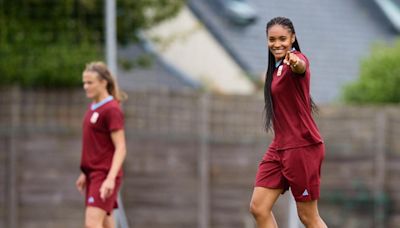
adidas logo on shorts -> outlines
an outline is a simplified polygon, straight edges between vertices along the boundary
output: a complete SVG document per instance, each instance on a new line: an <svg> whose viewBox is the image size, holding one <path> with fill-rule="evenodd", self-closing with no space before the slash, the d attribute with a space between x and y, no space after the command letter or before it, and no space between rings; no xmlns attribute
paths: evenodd
<svg viewBox="0 0 400 228"><path fill-rule="evenodd" d="M309 194L306 188L305 190L302 194L302 196L308 196Z"/></svg>
<svg viewBox="0 0 400 228"><path fill-rule="evenodd" d="M94 201L95 201L93 196L92 196L88 198L88 203L94 203Z"/></svg>

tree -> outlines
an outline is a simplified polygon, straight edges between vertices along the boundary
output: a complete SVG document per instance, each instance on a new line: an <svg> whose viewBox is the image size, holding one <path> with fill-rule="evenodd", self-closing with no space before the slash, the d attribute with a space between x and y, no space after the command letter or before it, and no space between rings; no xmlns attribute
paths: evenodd
<svg viewBox="0 0 400 228"><path fill-rule="evenodd" d="M0 84L18 84L26 86L35 86L56 87L75 86L81 84L81 73L84 63L97 59L103 59L104 27L104 0L67 0L63 1L45 0L0 0ZM117 33L118 41L121 45L137 41L137 31L150 27L176 14L184 3L185 0L117 0Z"/></svg>
<svg viewBox="0 0 400 228"><path fill-rule="evenodd" d="M400 103L400 91L399 87L400 83L400 39L392 44L386 44L380 43L374 45L372 50L371 55L362 60L360 74L358 80L345 86L343 89L343 97L345 102L362 104L369 103Z"/></svg>

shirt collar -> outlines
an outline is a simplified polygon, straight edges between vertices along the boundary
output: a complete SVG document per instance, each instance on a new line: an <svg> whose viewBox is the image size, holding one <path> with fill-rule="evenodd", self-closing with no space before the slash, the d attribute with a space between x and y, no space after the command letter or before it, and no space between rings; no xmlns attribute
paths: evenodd
<svg viewBox="0 0 400 228"><path fill-rule="evenodd" d="M113 100L113 95L112 97L111 95L107 97L101 101L97 103L92 103L91 108L92 111L100 107L108 102Z"/></svg>
<svg viewBox="0 0 400 228"><path fill-rule="evenodd" d="M280 64L281 66L282 60L280 60L275 63L275 68L279 67Z"/></svg>

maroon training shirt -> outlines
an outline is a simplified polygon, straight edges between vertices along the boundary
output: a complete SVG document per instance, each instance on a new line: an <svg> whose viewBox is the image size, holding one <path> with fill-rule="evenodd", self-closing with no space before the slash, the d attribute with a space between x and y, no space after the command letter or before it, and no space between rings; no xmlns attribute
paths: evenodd
<svg viewBox="0 0 400 228"><path fill-rule="evenodd" d="M279 150L301 147L317 143L322 142L317 126L314 121L311 113L310 96L310 72L308 59L301 53L297 51L293 52L306 63L306 70L304 74L295 74L288 65L281 63L275 70L273 74L272 86L271 88L273 108L275 115L273 119L273 127L275 136L271 146Z"/></svg>
<svg viewBox="0 0 400 228"><path fill-rule="evenodd" d="M93 110L88 109L85 115L83 123L82 154L80 167L83 172L86 173L93 171L102 171L107 172L110 170L115 149L114 145L111 138L111 132L125 128L124 127L124 118L119 104L116 100L112 100ZM119 170L118 176L122 176L122 170Z"/></svg>

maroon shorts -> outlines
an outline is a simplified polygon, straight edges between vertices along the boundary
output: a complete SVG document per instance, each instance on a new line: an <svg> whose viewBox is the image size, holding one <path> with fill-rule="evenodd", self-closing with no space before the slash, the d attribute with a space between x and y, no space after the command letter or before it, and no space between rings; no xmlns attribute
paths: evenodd
<svg viewBox="0 0 400 228"><path fill-rule="evenodd" d="M118 176L115 182L115 186L114 191L111 196L107 198L103 201L100 197L100 189L103 182L106 179L107 173L98 171L94 171L87 174L86 183L86 192L85 203L86 207L91 206L100 208L107 212L107 216L111 214L113 209L118 207L117 199L119 190L121 183L121 178Z"/></svg>
<svg viewBox="0 0 400 228"><path fill-rule="evenodd" d="M320 193L320 181L321 165L325 154L324 143L320 143L303 147L284 150L276 150L275 148L269 147L259 166L256 176L255 186L276 189L284 189L283 193L290 188L296 201L300 202L305 201L309 201L319 199Z"/></svg>

